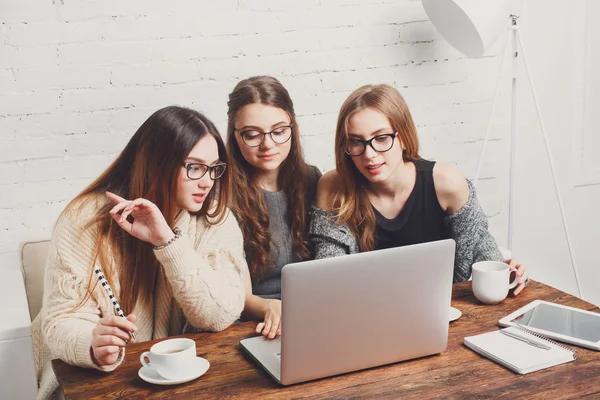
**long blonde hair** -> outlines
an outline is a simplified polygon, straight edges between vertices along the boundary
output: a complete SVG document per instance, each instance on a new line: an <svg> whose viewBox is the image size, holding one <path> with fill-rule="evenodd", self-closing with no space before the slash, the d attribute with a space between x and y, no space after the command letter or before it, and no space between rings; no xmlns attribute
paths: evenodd
<svg viewBox="0 0 600 400"><path fill-rule="evenodd" d="M220 160L227 163L227 156L223 140L212 122L196 111L181 107L171 106L156 111L143 123L114 162L92 183L69 203L59 218L72 211L77 212L89 202L105 196L105 192L109 191L127 199L145 198L157 205L169 226L173 228L177 210L177 183L185 159L200 139L207 135L214 137L217 143ZM99 262L109 283L113 286L117 278L122 289L118 299L125 314L130 314L138 301L147 302L152 299L157 272L160 267L152 250L153 246L132 236L119 227L108 212L114 205L109 202L96 212L93 218L84 225L84 230L93 229L96 236L93 258L85 296L75 309L81 307L91 295L97 281L94 276L93 267ZM230 175L226 171L210 192L198 214L203 216L208 223L218 223L225 217L231 191ZM216 209L209 211L216 201Z"/></svg>
<svg viewBox="0 0 600 400"><path fill-rule="evenodd" d="M421 158L418 152L419 146L415 125L405 100L396 89L389 85L365 85L352 92L343 104L340 110L336 127L335 146L336 169L339 179L334 185L332 195L333 210L337 217L338 223L347 223L357 240L360 251L366 251L373 250L375 246L374 236L376 224L375 216L365 188L369 182L355 166L350 156L345 153L347 145L349 120L356 113L365 109L370 108L380 112L388 118L394 130L398 131L398 136L404 148L403 155L404 161L414 161Z"/></svg>
<svg viewBox="0 0 600 400"><path fill-rule="evenodd" d="M294 252L302 259L310 258L312 253L308 238L308 221L307 214L309 206L306 194L309 174L309 167L305 161L301 145L298 124L296 120L293 103L287 89L276 79L269 76L255 76L239 82L229 96L228 107L228 128L227 149L229 156L233 185L236 189L232 194L232 210L236 216L243 234L247 261L252 278L259 280L263 278L272 264L269 253L272 243L269 228L269 216L262 192L254 182L255 169L243 156L235 138L235 116L240 109L249 104L263 104L278 108L286 112L290 119L292 127L291 151L279 169L278 182L285 194L289 205L288 217L291 226Z"/></svg>

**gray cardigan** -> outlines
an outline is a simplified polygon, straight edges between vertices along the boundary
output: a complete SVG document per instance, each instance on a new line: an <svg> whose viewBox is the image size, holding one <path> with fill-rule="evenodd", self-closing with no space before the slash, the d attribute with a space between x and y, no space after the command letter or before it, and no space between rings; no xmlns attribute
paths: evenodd
<svg viewBox="0 0 600 400"><path fill-rule="evenodd" d="M478 201L473 185L468 181L470 191L468 200L462 208L455 213L445 217L444 223L449 229L452 238L456 243L456 249L453 281L458 283L470 279L473 263L486 260L502 261L502 255L493 237L489 232L487 219ZM359 252L358 244L356 239L347 225L339 225L332 214L313 205L311 212L311 220L309 234L314 247L315 259L351 254Z"/></svg>

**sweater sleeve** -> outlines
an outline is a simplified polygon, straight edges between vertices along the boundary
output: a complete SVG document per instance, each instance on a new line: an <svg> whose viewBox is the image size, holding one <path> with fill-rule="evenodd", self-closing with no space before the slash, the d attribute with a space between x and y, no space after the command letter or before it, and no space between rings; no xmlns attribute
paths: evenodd
<svg viewBox="0 0 600 400"><path fill-rule="evenodd" d="M194 250L191 239L185 235L167 246L154 252L163 269L172 289L173 295L190 323L197 328L213 331L220 331L225 329L238 319L243 309L245 300L244 271L247 266L244 256L242 233L233 215L229 210L227 217L221 224L209 226L204 234L208 240L201 240L198 249Z"/></svg>
<svg viewBox="0 0 600 400"><path fill-rule="evenodd" d="M314 248L314 259L326 258L356 253L358 252L358 245L348 226L344 225L339 225L335 220L332 214L315 206L311 206L310 217L309 236Z"/></svg>
<svg viewBox="0 0 600 400"><path fill-rule="evenodd" d="M456 241L456 249L453 282L460 282L465 281L470 278L472 271L472 265L476 262L488 260L502 261L502 255L493 237L488 229L488 221L477 199L475 189L470 181L468 182L469 188L469 197L466 203L455 213L447 216L444 221L450 232L451 236Z"/></svg>
<svg viewBox="0 0 600 400"><path fill-rule="evenodd" d="M41 328L43 337L49 349L52 358L58 358L72 365L108 371L114 370L122 361L126 350L122 350L116 363L108 366L97 366L92 359L91 352L92 331L101 316L100 306L92 295L81 305L81 300L85 298L88 283L92 267L91 263L93 253L94 233L89 229L82 232L77 226L77 222L67 217L63 216L56 226L48 255L44 279L44 296L41 314Z"/></svg>

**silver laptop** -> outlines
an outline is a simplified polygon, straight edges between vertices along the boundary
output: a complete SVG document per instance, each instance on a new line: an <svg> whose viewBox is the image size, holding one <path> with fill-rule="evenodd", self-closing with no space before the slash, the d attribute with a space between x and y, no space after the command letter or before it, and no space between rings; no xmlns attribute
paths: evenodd
<svg viewBox="0 0 600 400"><path fill-rule="evenodd" d="M241 347L280 384L287 385L444 352L447 345L455 247L455 242L450 239L433 242L286 265L282 270L282 337L270 340L260 336L240 340Z"/></svg>

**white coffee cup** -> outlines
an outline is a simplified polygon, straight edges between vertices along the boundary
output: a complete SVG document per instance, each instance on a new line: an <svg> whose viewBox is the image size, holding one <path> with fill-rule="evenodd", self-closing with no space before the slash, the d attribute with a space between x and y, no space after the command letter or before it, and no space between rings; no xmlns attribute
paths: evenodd
<svg viewBox="0 0 600 400"><path fill-rule="evenodd" d="M166 379L178 379L189 375L196 357L196 345L195 341L185 338L174 338L165 340L155 344L147 351L141 354L140 361L144 366L155 370L161 376ZM147 357L149 362L145 361Z"/></svg>
<svg viewBox="0 0 600 400"><path fill-rule="evenodd" d="M503 262L497 261L483 261L473 264L472 271L472 287L475 297L483 303L488 304L497 304L506 298L509 290L517 286L519 277L515 277L514 281L509 284L509 280L510 274L509 265Z"/></svg>

